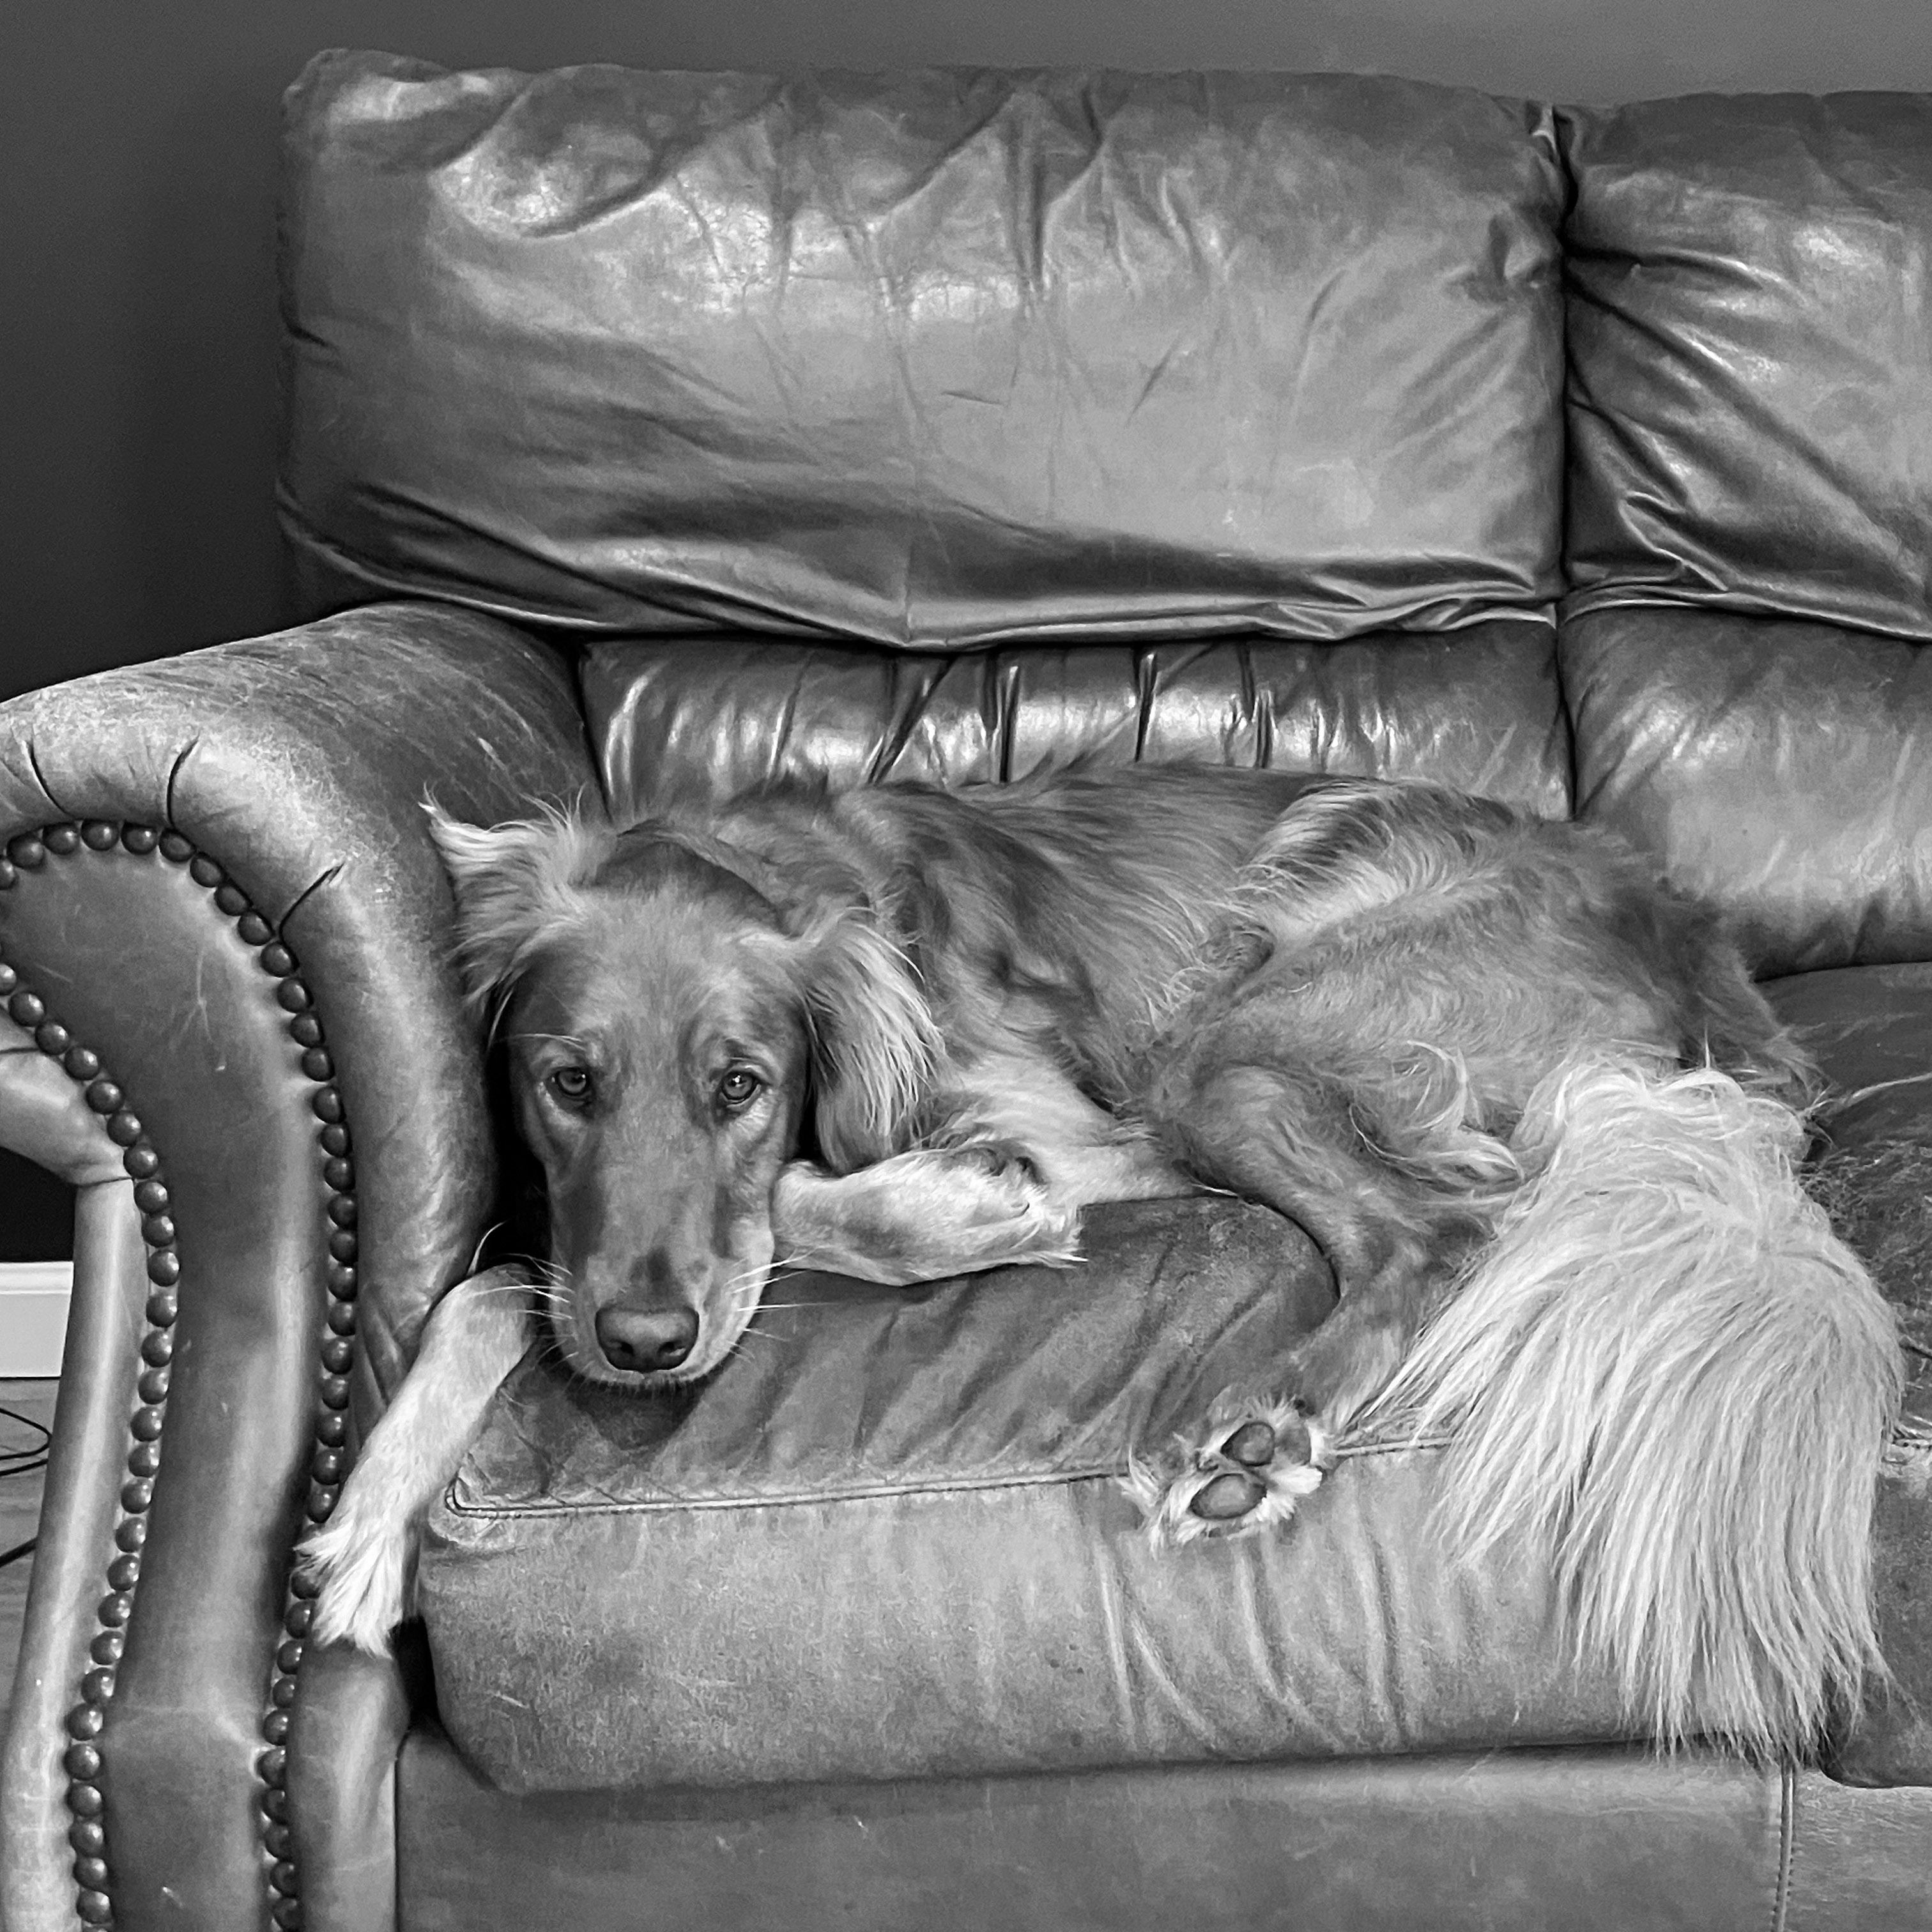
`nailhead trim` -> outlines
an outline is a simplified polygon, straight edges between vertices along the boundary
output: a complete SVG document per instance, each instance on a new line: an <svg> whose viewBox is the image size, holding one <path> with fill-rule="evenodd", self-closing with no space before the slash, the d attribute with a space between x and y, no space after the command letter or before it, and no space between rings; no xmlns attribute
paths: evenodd
<svg viewBox="0 0 1932 1932"><path fill-rule="evenodd" d="M121 1508L87 1672L64 1724L70 1742L64 1756L78 1917L88 1926L112 1928L113 1922L102 1787L106 1766L98 1745L136 1594L165 1422L181 1270L170 1194L158 1153L97 1054L74 1040L12 968L0 962L0 993L11 1016L80 1085L134 1182L151 1283ZM353 1163L349 1130L319 1020L293 954L218 864L178 832L92 819L61 822L14 837L0 858L0 891L56 856L122 850L184 866L272 976L305 1075L317 1088L312 1097L326 1184L328 1307L318 1348L320 1370L308 1520L320 1524L331 1514L348 1466L346 1413L355 1352L358 1282ZM271 1920L278 1928L299 1928L302 1912L286 1816L285 1741L296 1702L315 1586L292 1572L261 1734L266 1746L256 1760Z"/></svg>

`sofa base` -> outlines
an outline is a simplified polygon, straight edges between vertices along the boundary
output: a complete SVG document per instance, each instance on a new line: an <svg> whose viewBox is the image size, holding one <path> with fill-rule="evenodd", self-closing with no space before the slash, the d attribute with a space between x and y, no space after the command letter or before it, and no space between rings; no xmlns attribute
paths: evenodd
<svg viewBox="0 0 1932 1932"><path fill-rule="evenodd" d="M398 1784L400 1927L410 1932L568 1924L581 1931L704 1924L707 1932L977 1928L1002 1932L1214 1932L1214 1928L1426 1927L1432 1932L1540 1932L1559 1918L1569 1932L1670 1927L1744 1932L1901 1932L1932 1924L1932 1792L1850 1792L1814 1774L1778 1775L1708 1755L1668 1762L1620 1748L1292 1765L1212 1766L1004 1779L683 1793L588 1793L514 1798L482 1784L438 1732L418 1730L404 1748Z"/></svg>

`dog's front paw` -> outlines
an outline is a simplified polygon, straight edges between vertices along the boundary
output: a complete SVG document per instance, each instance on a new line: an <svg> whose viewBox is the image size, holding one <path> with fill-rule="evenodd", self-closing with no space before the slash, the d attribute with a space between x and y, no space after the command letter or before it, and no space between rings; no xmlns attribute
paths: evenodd
<svg viewBox="0 0 1932 1932"><path fill-rule="evenodd" d="M1122 1485L1142 1510L1150 1540L1158 1548L1181 1544L1200 1538L1250 1534L1289 1521L1300 1502L1317 1490L1334 1459L1329 1433L1292 1401L1259 1399L1230 1390L1210 1406L1208 1428L1198 1437L1177 1436L1174 1452L1154 1465L1133 1460Z"/></svg>
<svg viewBox="0 0 1932 1932"><path fill-rule="evenodd" d="M297 1558L301 1572L317 1586L309 1640L322 1646L340 1642L378 1656L388 1654L390 1634L406 1615L415 1553L415 1524L379 1522L356 1508L352 1492L346 1490L328 1523L310 1532Z"/></svg>

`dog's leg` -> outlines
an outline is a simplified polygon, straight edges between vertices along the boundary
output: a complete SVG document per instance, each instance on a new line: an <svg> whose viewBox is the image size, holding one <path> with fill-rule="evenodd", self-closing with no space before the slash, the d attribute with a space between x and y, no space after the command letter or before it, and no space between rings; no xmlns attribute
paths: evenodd
<svg viewBox="0 0 1932 1932"><path fill-rule="evenodd" d="M320 1582L312 1630L315 1642L342 1641L380 1655L407 1610L422 1517L454 1474L499 1386L529 1345L527 1282L518 1268L495 1268L448 1291L428 1319L419 1354L390 1406L368 1438L328 1522L309 1536L299 1556L302 1570Z"/></svg>
<svg viewBox="0 0 1932 1932"><path fill-rule="evenodd" d="M1078 1203L1057 1200L1024 1158L1006 1148L982 1143L955 1149L915 1150L842 1176L796 1162L782 1172L772 1198L772 1228L779 1259L785 1263L899 1286L1020 1263L1062 1264L1077 1259Z"/></svg>
<svg viewBox="0 0 1932 1932"><path fill-rule="evenodd" d="M1270 1206L1303 1226L1323 1250L1336 1274L1340 1299L1335 1312L1285 1360L1272 1387L1226 1390L1210 1407L1208 1429L1151 1468L1136 1467L1129 1482L1157 1541L1249 1532L1285 1520L1318 1484L1341 1432L1391 1378L1427 1309L1430 1286L1447 1274L1460 1235L1425 1185L1382 1160L1364 1133L1348 1089L1276 1050L1273 1065L1228 1060L1208 1038L1156 1083L1148 1097L1150 1119L1185 1164L1204 1180Z"/></svg>
<svg viewBox="0 0 1932 1932"><path fill-rule="evenodd" d="M840 1177L800 1162L784 1171L773 1198L773 1227L781 1255L788 1262L898 1286L1021 1263L1059 1264L1077 1259L1078 1211L1094 1202L1182 1196L1197 1190L1145 1135L1124 1130L1050 1064L1004 1054L956 1070L934 1106L943 1118L928 1146Z"/></svg>

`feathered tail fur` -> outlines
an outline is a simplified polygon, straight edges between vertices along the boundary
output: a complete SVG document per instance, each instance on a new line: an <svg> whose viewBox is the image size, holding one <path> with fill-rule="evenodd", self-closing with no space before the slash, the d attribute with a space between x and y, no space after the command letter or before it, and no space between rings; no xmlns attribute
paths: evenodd
<svg viewBox="0 0 1932 1932"><path fill-rule="evenodd" d="M1382 1400L1427 1431L1449 1433L1447 1532L1462 1550L1527 1546L1551 1564L1579 1652L1610 1659L1631 1717L1666 1748L1700 1734L1764 1757L1813 1745L1838 1700L1852 1708L1862 1675L1882 1670L1870 1600L1873 1490L1902 1384L1892 1313L1796 1177L1804 1121L1787 1106L1709 1069L1664 1078L1625 1063L1593 1061L1564 1067L1538 1087L1514 1140L1530 1176L1459 1292L1422 1336Z"/></svg>

